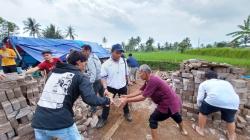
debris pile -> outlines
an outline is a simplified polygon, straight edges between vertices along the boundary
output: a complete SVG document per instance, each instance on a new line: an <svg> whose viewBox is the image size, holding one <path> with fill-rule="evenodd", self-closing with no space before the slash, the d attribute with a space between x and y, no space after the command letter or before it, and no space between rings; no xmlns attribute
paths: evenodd
<svg viewBox="0 0 250 140"><path fill-rule="evenodd" d="M83 102L81 98L78 98L74 104L73 108L74 114L75 115L74 118L75 121L78 129L81 134L85 139L88 138L88 132L87 130L95 127L98 121L98 115L97 117L96 113L91 113L90 109L91 107Z"/></svg>
<svg viewBox="0 0 250 140"><path fill-rule="evenodd" d="M209 70L213 70L217 72L220 79L227 80L232 84L240 98L240 108L237 114L236 129L237 133L242 133L250 135L250 80L241 79L240 76L246 72L242 69L233 67L227 64L223 64L213 63L201 60L197 60L191 59L192 60L187 60L180 64L180 70L172 73L171 80L167 80L168 84L172 80L173 87L177 94L181 96L183 102L182 113L183 116L197 120L198 118L198 107L196 103L198 92L199 85L205 80L205 71ZM219 128L222 130L225 130L225 122L221 121L221 117L220 113L214 113L208 117L208 123L210 127Z"/></svg>

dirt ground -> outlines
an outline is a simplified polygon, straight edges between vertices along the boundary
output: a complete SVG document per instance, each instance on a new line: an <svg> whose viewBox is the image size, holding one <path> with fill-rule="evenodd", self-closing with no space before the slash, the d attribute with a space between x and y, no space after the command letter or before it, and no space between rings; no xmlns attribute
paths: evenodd
<svg viewBox="0 0 250 140"><path fill-rule="evenodd" d="M122 122L115 131L111 138L109 139L116 140L145 140L146 136L150 134L150 130L148 126L148 120L149 116L153 110L155 108L150 105L151 104L147 102L149 101L144 101L140 103L133 103L130 107L132 111L131 112L133 118L133 122L128 122L124 119ZM194 130L193 132L192 126L193 122L190 120L184 119L185 128L186 128L189 134L186 136L181 135L175 123L170 119L166 120L168 121L161 122L159 123L159 127L158 131L160 139L161 140L173 139L174 140L226 140L226 139L225 135L221 132L217 130L213 129L209 129L207 130L212 130L205 133L208 134L204 137L199 136ZM123 114L122 110L115 107L111 107L110 116L109 114L108 122L103 128L99 129L93 129L89 130L89 139L92 140L101 140L109 132L119 119ZM140 83L130 87L130 93L133 92L137 91L142 84L142 80ZM238 140L247 140L246 136L244 136L238 135Z"/></svg>

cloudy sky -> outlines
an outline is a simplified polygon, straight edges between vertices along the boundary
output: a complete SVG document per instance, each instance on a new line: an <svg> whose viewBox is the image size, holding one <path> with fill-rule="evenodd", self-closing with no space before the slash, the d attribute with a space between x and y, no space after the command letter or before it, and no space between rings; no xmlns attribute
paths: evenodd
<svg viewBox="0 0 250 140"><path fill-rule="evenodd" d="M226 36L227 33L237 30L237 24L242 24L244 19L250 14L250 0L0 0L0 16L10 21L14 22L23 28L23 21L28 17L34 18L41 24L43 28L52 23L59 27L63 31L68 25L72 25L75 28L78 35L77 39L92 41L101 43L104 36L108 39L108 45L125 41L132 36L141 36L144 42L149 37L153 37L156 42L160 42L162 43L166 41L170 42L179 41L186 37L190 37L192 41L193 46L197 46L199 38L201 43L212 43L216 41L230 40L231 38ZM21 36L28 36L21 31Z"/></svg>

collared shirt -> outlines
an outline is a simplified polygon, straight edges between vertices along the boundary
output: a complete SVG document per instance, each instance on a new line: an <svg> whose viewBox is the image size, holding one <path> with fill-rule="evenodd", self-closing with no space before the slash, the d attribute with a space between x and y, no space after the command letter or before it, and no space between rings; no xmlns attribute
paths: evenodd
<svg viewBox="0 0 250 140"><path fill-rule="evenodd" d="M179 97L176 94L172 88L164 81L158 77L153 75L151 75L148 81L146 81L144 85L141 88L142 94L144 97L148 97L151 98L154 103L157 104L157 110L161 112L162 113L167 113L169 108L172 114L174 114L180 111L181 106L181 102Z"/></svg>
<svg viewBox="0 0 250 140"><path fill-rule="evenodd" d="M2 66L7 66L16 65L15 58L8 58L8 56L15 57L16 57L16 54L14 50L12 49L6 48L6 50L0 50L0 55L6 56L7 57L3 57L2 60Z"/></svg>
<svg viewBox="0 0 250 140"><path fill-rule="evenodd" d="M237 110L239 106L239 97L236 93L233 87L228 81L217 79L209 79L211 80L207 80L200 84L198 92L197 101L198 106L200 106L203 100L204 100L209 104L213 106L220 107L220 108L233 109Z"/></svg>
<svg viewBox="0 0 250 140"><path fill-rule="evenodd" d="M106 79L107 81L107 86L112 87L110 88L120 89L126 86L126 76L128 76L128 70L126 60L125 60L122 58L119 59L119 61L115 61L111 58L110 58L102 64L101 71L101 75L102 79Z"/></svg>
<svg viewBox="0 0 250 140"><path fill-rule="evenodd" d="M93 83L97 80L100 80L101 78L101 62L97 56L95 54L91 53L88 59L88 61L86 69L86 75L90 78L90 82Z"/></svg>

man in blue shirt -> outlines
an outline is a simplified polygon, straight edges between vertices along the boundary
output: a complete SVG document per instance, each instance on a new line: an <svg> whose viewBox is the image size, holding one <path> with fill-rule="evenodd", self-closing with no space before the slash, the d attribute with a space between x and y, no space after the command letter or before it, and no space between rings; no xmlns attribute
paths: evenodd
<svg viewBox="0 0 250 140"><path fill-rule="evenodd" d="M128 59L127 60L128 65L130 69L129 78L130 76L130 81L134 83L136 83L136 75L138 68L139 65L137 61L132 55L130 52Z"/></svg>

